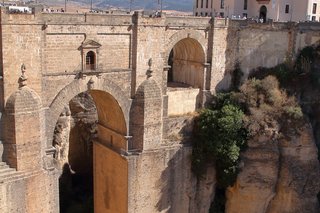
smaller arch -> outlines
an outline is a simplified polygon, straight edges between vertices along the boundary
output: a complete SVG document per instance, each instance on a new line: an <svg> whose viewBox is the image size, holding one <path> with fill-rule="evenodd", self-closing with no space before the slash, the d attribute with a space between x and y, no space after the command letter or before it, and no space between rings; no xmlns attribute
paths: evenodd
<svg viewBox="0 0 320 213"><path fill-rule="evenodd" d="M169 59L170 53L174 46L180 41L184 39L189 38L196 40L200 45L205 55L205 58L207 58L207 52L205 51L206 47L207 41L203 35L199 32L194 30L183 30L177 33L176 33L170 37L169 41L166 45L165 51L164 54L164 62L166 66Z"/></svg>
<svg viewBox="0 0 320 213"><path fill-rule="evenodd" d="M96 55L93 51L89 51L88 53L87 51L86 58L86 62L85 60L86 66L86 70L95 70L96 68Z"/></svg>
<svg viewBox="0 0 320 213"><path fill-rule="evenodd" d="M166 46L166 51L164 54L165 66L169 65L167 80L168 110L165 112L169 115L178 115L193 112L201 106L201 101L202 91L205 87L206 83L206 78L205 74L207 55L207 41L204 36L204 35L197 31L191 30L185 30L175 34L170 38L170 42ZM184 95L180 102L183 107L176 107L176 99L181 97L180 94ZM187 90L189 92L181 92Z"/></svg>
<svg viewBox="0 0 320 213"><path fill-rule="evenodd" d="M171 67L168 71L168 83L181 83L189 85L195 88L203 88L204 62L205 64L205 53L202 48L200 43L196 40L191 38L185 38L176 43L176 44L171 51L169 56L168 63Z"/></svg>

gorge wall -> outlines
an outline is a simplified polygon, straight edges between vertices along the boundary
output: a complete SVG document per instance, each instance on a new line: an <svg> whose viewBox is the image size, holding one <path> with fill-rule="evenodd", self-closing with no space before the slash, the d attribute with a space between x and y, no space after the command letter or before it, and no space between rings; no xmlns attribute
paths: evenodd
<svg viewBox="0 0 320 213"><path fill-rule="evenodd" d="M318 212L320 208L317 198L320 188L320 183L318 179L320 174L320 168L318 158L318 153L312 131L312 127L307 123L298 134L287 135L285 139L279 140L275 140L271 137L262 134L254 139L249 141L249 147L241 156L243 165L235 185L227 190L227 195L226 212L235 213L248 212L275 213L279 212L286 213Z"/></svg>

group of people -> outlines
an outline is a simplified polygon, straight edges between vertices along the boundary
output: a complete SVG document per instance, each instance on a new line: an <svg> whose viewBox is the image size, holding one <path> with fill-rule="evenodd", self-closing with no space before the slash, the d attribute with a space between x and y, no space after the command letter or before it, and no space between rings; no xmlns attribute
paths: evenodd
<svg viewBox="0 0 320 213"><path fill-rule="evenodd" d="M28 7L14 6L9 6L8 9L9 9L9 13L17 14L21 14L23 13L28 14L32 13L32 9Z"/></svg>
<svg viewBox="0 0 320 213"><path fill-rule="evenodd" d="M53 13L57 13L61 12L62 13L66 11L62 8L60 9L45 8L44 9L43 7L42 12Z"/></svg>

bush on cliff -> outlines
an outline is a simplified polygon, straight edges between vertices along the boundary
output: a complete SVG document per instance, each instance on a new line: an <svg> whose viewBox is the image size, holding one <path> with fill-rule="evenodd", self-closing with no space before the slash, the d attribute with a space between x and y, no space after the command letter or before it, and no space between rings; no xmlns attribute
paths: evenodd
<svg viewBox="0 0 320 213"><path fill-rule="evenodd" d="M220 94L217 98L215 103L212 108L203 110L197 119L195 131L195 140L192 161L192 166L194 173L198 175L199 177L205 173L205 170L208 163L215 163L217 175L218 186L225 187L232 185L236 179L239 168L238 165L241 149L246 143L247 133L243 125L243 120L244 114L240 107L232 103L231 94Z"/></svg>

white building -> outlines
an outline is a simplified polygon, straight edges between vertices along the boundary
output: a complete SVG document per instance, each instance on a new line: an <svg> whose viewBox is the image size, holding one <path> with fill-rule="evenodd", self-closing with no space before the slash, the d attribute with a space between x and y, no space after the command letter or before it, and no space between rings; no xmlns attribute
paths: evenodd
<svg viewBox="0 0 320 213"><path fill-rule="evenodd" d="M320 0L194 0L194 16L213 16L235 18L240 18L247 17L259 19L263 19L265 22L269 19L276 21L320 21Z"/></svg>

